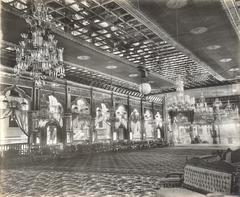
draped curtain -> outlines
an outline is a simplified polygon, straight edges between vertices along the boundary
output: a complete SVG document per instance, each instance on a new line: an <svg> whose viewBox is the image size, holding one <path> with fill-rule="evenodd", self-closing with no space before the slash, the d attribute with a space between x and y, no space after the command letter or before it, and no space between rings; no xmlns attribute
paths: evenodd
<svg viewBox="0 0 240 197"><path fill-rule="evenodd" d="M19 110L17 109L0 109L0 119L4 119L7 118L12 115L13 117L16 121L18 126L25 135L28 136L28 111Z"/></svg>
<svg viewBox="0 0 240 197"><path fill-rule="evenodd" d="M14 110L14 117L19 127L26 136L28 136L28 112L26 111L18 110Z"/></svg>

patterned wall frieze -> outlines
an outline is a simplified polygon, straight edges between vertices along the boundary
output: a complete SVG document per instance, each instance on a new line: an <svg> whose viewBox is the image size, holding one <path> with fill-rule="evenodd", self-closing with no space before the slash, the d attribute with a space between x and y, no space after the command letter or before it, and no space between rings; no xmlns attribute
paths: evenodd
<svg viewBox="0 0 240 197"><path fill-rule="evenodd" d="M76 87L71 87L70 90L71 95L73 96L82 97L86 97L90 98L91 97L91 93L89 89L78 88Z"/></svg>
<svg viewBox="0 0 240 197"><path fill-rule="evenodd" d="M102 92L97 92L93 91L93 98L96 100L102 100L107 99L111 99L111 94L107 94Z"/></svg>
<svg viewBox="0 0 240 197"><path fill-rule="evenodd" d="M122 97L115 95L114 96L114 102L118 104L127 105L128 104L127 101L127 97Z"/></svg>
<svg viewBox="0 0 240 197"><path fill-rule="evenodd" d="M132 106L140 106L141 102L140 100L135 100L130 98L129 104Z"/></svg>
<svg viewBox="0 0 240 197"><path fill-rule="evenodd" d="M55 86L45 86L44 89L45 90L49 92L63 94L61 93L65 93L65 89L64 86L57 85Z"/></svg>
<svg viewBox="0 0 240 197"><path fill-rule="evenodd" d="M152 103L144 102L143 103L144 108L151 109L152 109Z"/></svg>

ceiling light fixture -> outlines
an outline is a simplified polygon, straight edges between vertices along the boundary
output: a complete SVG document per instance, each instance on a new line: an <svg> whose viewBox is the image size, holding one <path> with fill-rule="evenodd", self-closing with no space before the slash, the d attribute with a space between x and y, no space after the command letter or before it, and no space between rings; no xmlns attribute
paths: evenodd
<svg viewBox="0 0 240 197"><path fill-rule="evenodd" d="M186 6L188 2L188 0L168 0L166 4L167 7L171 9L178 9L182 8Z"/></svg>
<svg viewBox="0 0 240 197"><path fill-rule="evenodd" d="M90 56L84 55L80 55L82 56L77 56L77 59L82 60L89 60L90 58Z"/></svg>
<svg viewBox="0 0 240 197"><path fill-rule="evenodd" d="M196 35L199 34L205 33L208 29L205 27L197 27L195 28L189 31L191 32L189 33L196 34Z"/></svg>
<svg viewBox="0 0 240 197"><path fill-rule="evenodd" d="M221 48L221 46L219 45L210 45L206 47L206 49L211 50L215 50Z"/></svg>
<svg viewBox="0 0 240 197"><path fill-rule="evenodd" d="M233 68L229 69L230 72L234 72L239 70L239 68Z"/></svg>
<svg viewBox="0 0 240 197"><path fill-rule="evenodd" d="M19 42L19 46L16 49L16 60L17 64L14 68L14 73L19 76L23 73L22 72L30 70L31 75L35 82L36 86L40 87L44 85L46 77L49 76L53 78L63 78L65 75L65 69L63 63L63 48L57 48L57 43L58 41L54 39L54 35L48 33L50 28L53 24L52 20L52 16L48 14L48 10L42 0L33 0L33 14L28 16L25 18L26 22L30 25L30 34L22 33L21 36L23 40Z"/></svg>
<svg viewBox="0 0 240 197"><path fill-rule="evenodd" d="M106 66L106 68L111 70L112 69L116 69L117 67L118 66L111 65L110 66Z"/></svg>
<svg viewBox="0 0 240 197"><path fill-rule="evenodd" d="M230 58L224 58L219 60L221 61L219 62L226 63L232 61L232 59Z"/></svg>
<svg viewBox="0 0 240 197"><path fill-rule="evenodd" d="M132 78L137 77L139 75L135 73L133 74L129 74L129 77Z"/></svg>

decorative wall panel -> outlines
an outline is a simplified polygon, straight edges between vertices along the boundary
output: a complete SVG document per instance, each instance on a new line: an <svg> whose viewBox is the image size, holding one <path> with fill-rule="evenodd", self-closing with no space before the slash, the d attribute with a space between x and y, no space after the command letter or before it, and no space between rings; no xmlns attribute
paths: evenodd
<svg viewBox="0 0 240 197"><path fill-rule="evenodd" d="M91 109L90 103L90 99L88 98L78 97L71 103L72 119L73 138L73 141L89 140L90 138L90 131L91 124L90 107Z"/></svg>
<svg viewBox="0 0 240 197"><path fill-rule="evenodd" d="M112 103L111 99L109 98L107 98L102 95L101 96L99 100L99 97L93 97L95 98L93 101L93 114L95 118L95 122L94 127L95 129L93 135L93 141L94 141L101 140L99 141L106 140L110 140L111 138L111 125L112 123L110 117L111 117ZM100 100L101 98L105 98L101 100Z"/></svg>
<svg viewBox="0 0 240 197"><path fill-rule="evenodd" d="M130 104L129 109L130 107L130 115L129 119L130 123L130 135L132 140L141 140L141 110L140 101L138 101L130 100Z"/></svg>

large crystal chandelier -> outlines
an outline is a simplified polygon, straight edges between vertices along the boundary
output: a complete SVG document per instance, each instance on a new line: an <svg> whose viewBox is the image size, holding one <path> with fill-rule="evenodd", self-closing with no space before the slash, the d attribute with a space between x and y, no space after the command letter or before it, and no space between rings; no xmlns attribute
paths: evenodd
<svg viewBox="0 0 240 197"><path fill-rule="evenodd" d="M214 114L213 107L209 106L205 100L205 98L203 94L203 92L202 92L198 103L196 103L196 106L194 110L194 121L198 123L204 123L202 124L211 123L214 121Z"/></svg>
<svg viewBox="0 0 240 197"><path fill-rule="evenodd" d="M217 115L217 117L220 121L223 118L234 118L238 119L239 117L239 110L237 106L233 107L229 100L228 100L226 105L224 108L222 102L217 98L216 98L213 104L215 111L215 115Z"/></svg>
<svg viewBox="0 0 240 197"><path fill-rule="evenodd" d="M176 90L176 94L168 98L167 103L168 112L169 111L190 111L194 110L195 106L195 98L188 95L184 94L184 85L183 81L179 75L176 81L176 86L177 86Z"/></svg>
<svg viewBox="0 0 240 197"><path fill-rule="evenodd" d="M44 4L42 0L33 0L33 6L31 11L31 15L25 17L26 22L30 25L30 29L29 33L22 33L21 36L23 40L19 42L19 45L16 49L16 60L17 64L14 68L14 73L19 76L25 71L30 71L31 75L35 82L36 86L42 86L45 84L45 80L48 76L52 78L63 78L65 75L65 71L63 63L63 48L57 48L57 40L54 39L54 35L50 33L50 29L53 23L52 16L48 14L48 11Z"/></svg>

